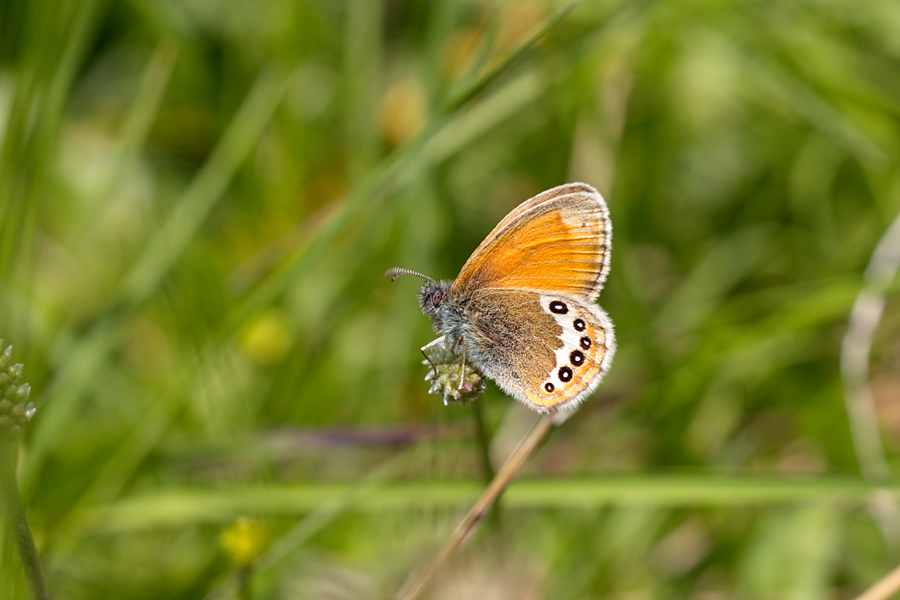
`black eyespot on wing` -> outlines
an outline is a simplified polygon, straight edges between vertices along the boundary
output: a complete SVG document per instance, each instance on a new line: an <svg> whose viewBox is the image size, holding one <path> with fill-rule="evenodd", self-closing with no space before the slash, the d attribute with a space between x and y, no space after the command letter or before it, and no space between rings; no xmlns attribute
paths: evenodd
<svg viewBox="0 0 900 600"><path fill-rule="evenodd" d="M563 302L556 300L549 303L550 311L556 314L566 314L568 311L568 306Z"/></svg>
<svg viewBox="0 0 900 600"><path fill-rule="evenodd" d="M570 355L570 361L573 366L581 366L584 362L584 354L578 350L574 350Z"/></svg>
<svg viewBox="0 0 900 600"><path fill-rule="evenodd" d="M559 379L563 382L567 382L571 380L573 376L572 370L568 366L564 366L559 369L558 374Z"/></svg>
<svg viewBox="0 0 900 600"><path fill-rule="evenodd" d="M556 389L555 388L554 384L550 382L547 382L544 387L547 392L552 392Z"/></svg>
<svg viewBox="0 0 900 600"><path fill-rule="evenodd" d="M592 343L589 337L585 336L580 339L580 345L582 349L587 350L591 347L591 343Z"/></svg>
<svg viewBox="0 0 900 600"><path fill-rule="evenodd" d="M586 327L586 322L582 319L578 318L574 320L573 325L577 332L578 331L584 331Z"/></svg>

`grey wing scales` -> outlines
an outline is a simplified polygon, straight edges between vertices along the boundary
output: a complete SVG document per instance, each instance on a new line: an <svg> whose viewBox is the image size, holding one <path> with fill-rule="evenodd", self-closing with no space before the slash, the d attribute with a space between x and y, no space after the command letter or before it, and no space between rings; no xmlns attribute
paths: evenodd
<svg viewBox="0 0 900 600"><path fill-rule="evenodd" d="M599 306L570 296L514 289L484 289L474 295L466 310L467 329L463 335L467 360L498 385L503 391L537 411L542 412L580 402L596 387L608 368L615 350L612 323Z"/></svg>

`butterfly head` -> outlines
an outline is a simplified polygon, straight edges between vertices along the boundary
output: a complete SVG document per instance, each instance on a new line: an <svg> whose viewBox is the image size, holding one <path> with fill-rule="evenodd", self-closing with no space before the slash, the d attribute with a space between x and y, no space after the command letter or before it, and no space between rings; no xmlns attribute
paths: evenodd
<svg viewBox="0 0 900 600"><path fill-rule="evenodd" d="M425 315L433 319L438 318L442 312L442 308L447 300L452 282L447 280L441 281L436 281L432 280L426 282L420 289L418 296L418 300L420 308Z"/></svg>
<svg viewBox="0 0 900 600"><path fill-rule="evenodd" d="M453 282L449 280L438 281L414 271L398 268L392 268L385 273L385 277L390 277L392 281L403 275L414 275L427 280L420 289L418 296L418 301L421 311L427 316L431 318L437 330L442 330L442 324L446 318L449 307L448 301L451 286Z"/></svg>

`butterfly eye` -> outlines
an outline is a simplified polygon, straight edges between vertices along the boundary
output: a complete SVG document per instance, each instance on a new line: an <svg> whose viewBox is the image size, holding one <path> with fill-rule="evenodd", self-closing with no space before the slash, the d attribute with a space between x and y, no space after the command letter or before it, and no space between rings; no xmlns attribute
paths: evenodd
<svg viewBox="0 0 900 600"><path fill-rule="evenodd" d="M432 294L431 301L435 309L441 305L443 299L443 295L441 291L436 291Z"/></svg>

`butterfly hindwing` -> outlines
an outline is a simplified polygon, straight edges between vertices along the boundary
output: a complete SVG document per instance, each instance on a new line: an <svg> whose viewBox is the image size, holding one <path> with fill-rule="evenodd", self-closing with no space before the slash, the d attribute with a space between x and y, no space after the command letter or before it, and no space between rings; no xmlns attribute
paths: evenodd
<svg viewBox="0 0 900 600"><path fill-rule="evenodd" d="M532 402L547 406L567 405L580 402L596 388L608 370L616 349L613 324L603 309L593 303L566 296L554 295L541 295L540 300L541 307L553 316L562 329L561 345L555 352L556 363L550 375L542 385L540 391L531 398Z"/></svg>
<svg viewBox="0 0 900 600"><path fill-rule="evenodd" d="M615 348L613 325L605 313L596 305L568 295L509 289L485 289L475 294L466 312L471 329L464 338L469 359L487 376L494 380L503 390L537 411L543 412L580 402L596 387L609 367Z"/></svg>

